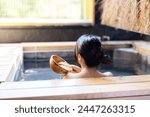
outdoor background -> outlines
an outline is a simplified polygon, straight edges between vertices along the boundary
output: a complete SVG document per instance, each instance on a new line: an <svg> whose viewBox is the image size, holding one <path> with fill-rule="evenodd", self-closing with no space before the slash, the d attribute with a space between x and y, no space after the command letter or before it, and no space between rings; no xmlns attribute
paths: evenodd
<svg viewBox="0 0 150 117"><path fill-rule="evenodd" d="M83 16L83 11L81 10L84 10L84 5L83 5L84 0L0 0L0 18L49 18L54 19L63 18L67 19L65 18L81 19Z"/></svg>

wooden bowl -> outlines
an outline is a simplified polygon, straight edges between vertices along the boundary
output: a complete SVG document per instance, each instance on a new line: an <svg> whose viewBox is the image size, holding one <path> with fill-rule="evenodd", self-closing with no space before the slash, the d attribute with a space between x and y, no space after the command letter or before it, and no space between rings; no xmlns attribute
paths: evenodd
<svg viewBox="0 0 150 117"><path fill-rule="evenodd" d="M68 62L67 62L62 58L56 55L52 55L49 62L49 64L53 71L55 71L56 73L65 74L68 73L69 70L71 69ZM64 63L64 64L61 63ZM66 64L64 65L64 64Z"/></svg>

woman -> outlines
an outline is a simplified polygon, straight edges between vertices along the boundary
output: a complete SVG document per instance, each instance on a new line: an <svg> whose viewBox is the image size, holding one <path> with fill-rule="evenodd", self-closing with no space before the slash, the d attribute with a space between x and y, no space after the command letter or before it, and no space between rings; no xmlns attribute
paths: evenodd
<svg viewBox="0 0 150 117"><path fill-rule="evenodd" d="M72 68L64 77L65 78L85 78L102 77L107 77L112 76L112 74L111 72L107 72L103 73L97 70L97 67L101 64L105 64L110 63L110 59L109 56L105 55L101 44L101 40L100 37L92 35L83 35L77 40L75 50L75 56L76 60L80 66L80 67L73 65L71 65L71 69ZM73 71L75 72L77 73L73 73Z"/></svg>

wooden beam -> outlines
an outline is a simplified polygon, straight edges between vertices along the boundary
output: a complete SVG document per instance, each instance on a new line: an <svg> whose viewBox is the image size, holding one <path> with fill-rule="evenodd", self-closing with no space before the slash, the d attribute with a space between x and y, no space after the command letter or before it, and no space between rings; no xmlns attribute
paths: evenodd
<svg viewBox="0 0 150 117"><path fill-rule="evenodd" d="M119 78L111 77L113 78L103 79L98 78L80 79L73 79L50 81L42 81L22 82L6 83L2 83L0 86L0 99L99 99L116 98L133 97L150 95L150 76L148 75L143 75L139 76L132 76Z"/></svg>

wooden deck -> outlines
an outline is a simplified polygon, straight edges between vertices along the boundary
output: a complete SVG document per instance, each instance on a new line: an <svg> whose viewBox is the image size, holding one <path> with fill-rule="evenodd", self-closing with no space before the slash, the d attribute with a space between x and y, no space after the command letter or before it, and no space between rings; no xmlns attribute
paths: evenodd
<svg viewBox="0 0 150 117"><path fill-rule="evenodd" d="M61 80L41 81L37 81L17 82L6 82L1 84L0 87L0 99L150 99L150 76L148 75L140 75L138 76L117 77L107 78L98 78L78 79L71 79Z"/></svg>
<svg viewBox="0 0 150 117"><path fill-rule="evenodd" d="M16 82L4 82L8 80L1 80L0 87L0 99L150 99L150 75L138 75L134 76L118 77L103 78L99 78L77 79L56 80L42 81L36 81ZM42 42L44 43L32 43L10 44L0 44L0 47L7 47L20 46L20 44L24 51L28 51L47 50L51 49L52 50L58 50L73 49L75 44L75 42L60 42L46 43ZM133 46L138 52L148 56L149 58L150 54L150 50L149 48L150 42L136 41L116 41L111 41L107 42L103 42L103 47L109 49L119 48L122 47L127 48ZM5 74L1 69L7 68L7 66L3 67L1 64L0 68L0 72ZM4 57L8 58L9 54ZM15 59L16 64L18 59ZM16 68L15 64L14 66L14 70ZM11 70L6 70L9 71Z"/></svg>
<svg viewBox="0 0 150 117"><path fill-rule="evenodd" d="M3 46L0 46L0 82L5 82L14 80L13 79L14 76L15 78L15 73L17 72L18 68L21 63L19 62L22 62L23 57L22 54L22 47L18 46L17 47L15 46L11 46L7 47Z"/></svg>
<svg viewBox="0 0 150 117"><path fill-rule="evenodd" d="M137 42L135 43L134 41L133 46L137 51L149 56L150 56L150 42L145 42L139 43L141 42Z"/></svg>
<svg viewBox="0 0 150 117"><path fill-rule="evenodd" d="M61 50L74 49L75 43L76 42L44 42L38 43L34 42L36 43L21 43L23 48L23 51L28 51L43 50ZM127 48L132 46L133 42L135 42L137 41L105 41L107 42L103 42L103 47L107 49L121 48ZM138 42L139 42L138 40L137 43Z"/></svg>

